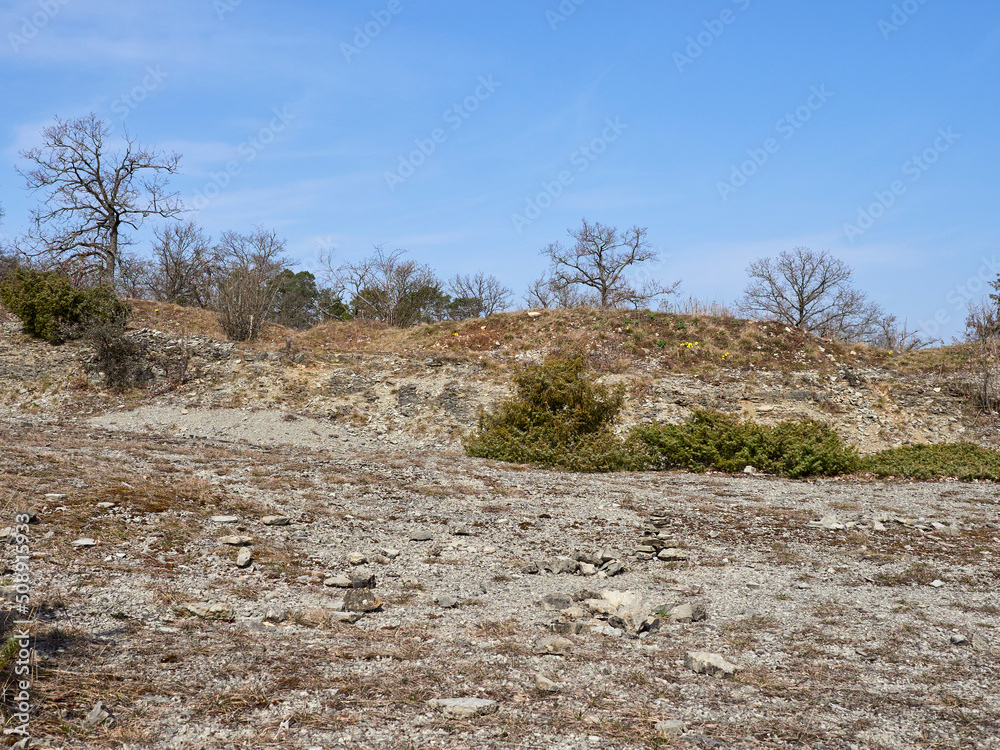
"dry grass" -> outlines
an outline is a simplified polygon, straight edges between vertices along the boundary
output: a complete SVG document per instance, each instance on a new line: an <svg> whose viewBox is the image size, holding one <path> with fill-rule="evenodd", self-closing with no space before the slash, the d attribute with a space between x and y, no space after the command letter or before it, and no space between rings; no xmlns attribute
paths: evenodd
<svg viewBox="0 0 1000 750"><path fill-rule="evenodd" d="M824 371L848 365L896 365L912 367L922 353L900 356L858 345L851 346L824 340L779 324L705 315L580 308L568 310L542 310L539 317L531 318L522 311L496 314L488 318L444 322L400 329L366 321L331 322L300 332L274 325L266 327L261 337L245 348L303 353L314 360L325 360L347 353L385 353L494 367L524 353L578 348L588 352L589 363L600 373L634 372L638 367L700 373L738 369L777 369L788 372L809 369ZM135 300L134 327L151 327L175 335L198 334L224 341L221 329L210 311Z"/></svg>

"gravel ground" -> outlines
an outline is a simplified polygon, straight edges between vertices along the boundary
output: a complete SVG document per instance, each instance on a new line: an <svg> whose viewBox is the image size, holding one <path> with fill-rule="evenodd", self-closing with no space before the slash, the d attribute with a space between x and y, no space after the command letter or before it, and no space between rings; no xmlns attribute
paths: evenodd
<svg viewBox="0 0 1000 750"><path fill-rule="evenodd" d="M57 419L10 410L0 417L1 480L11 508L34 507L41 523L30 526L36 660L31 731L48 746L64 748L647 748L651 747L1000 748L1000 700L996 692L998 491L994 484L795 482L760 476L645 474L598 476L542 471L471 459L433 440L270 411L184 408L177 406ZM352 576L382 601L376 612L344 613L353 595L335 579ZM716 653L739 669L729 676L697 673L684 664L692 651ZM455 716L428 701L465 697L496 701L480 716ZM606 592L632 592L637 603L631 615L594 604ZM685 603L708 615L698 622L677 622L670 613ZM636 551L653 540L656 533L671 562ZM622 563L622 573L586 575L607 560ZM112 715L85 719L100 699ZM236 566L242 547L253 557L247 568ZM286 516L289 525L266 525L262 518Z"/></svg>

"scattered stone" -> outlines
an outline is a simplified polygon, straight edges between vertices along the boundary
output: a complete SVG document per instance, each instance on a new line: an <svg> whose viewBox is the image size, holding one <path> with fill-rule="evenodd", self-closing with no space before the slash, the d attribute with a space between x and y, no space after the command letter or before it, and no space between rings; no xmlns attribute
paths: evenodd
<svg viewBox="0 0 1000 750"><path fill-rule="evenodd" d="M116 504L112 502L105 501L97 503L97 507L101 509L109 509L114 508Z"/></svg>
<svg viewBox="0 0 1000 750"><path fill-rule="evenodd" d="M246 546L252 544L253 538L248 536L231 535L218 538L218 543L223 545L234 546Z"/></svg>
<svg viewBox="0 0 1000 750"><path fill-rule="evenodd" d="M238 553L236 563L239 568L246 568L251 565L253 558L251 547L242 547Z"/></svg>
<svg viewBox="0 0 1000 750"><path fill-rule="evenodd" d="M425 542L434 540L434 535L428 531L415 531L410 534L409 539L410 541L419 542Z"/></svg>
<svg viewBox="0 0 1000 750"><path fill-rule="evenodd" d="M233 607L224 603L217 602L215 603L189 603L182 605L182 609L195 616L204 619L221 620L219 621L232 622L235 618L235 612Z"/></svg>
<svg viewBox="0 0 1000 750"><path fill-rule="evenodd" d="M457 526L451 529L452 535L457 536L471 536L472 534L471 530L464 526Z"/></svg>
<svg viewBox="0 0 1000 750"><path fill-rule="evenodd" d="M428 705L442 713L447 717L459 719L467 719L494 713L499 709L499 704L493 700L478 698L454 698L452 699L433 699L428 701Z"/></svg>
<svg viewBox="0 0 1000 750"><path fill-rule="evenodd" d="M748 475L754 475L758 473L757 469L751 465L747 465L742 472Z"/></svg>
<svg viewBox="0 0 1000 750"><path fill-rule="evenodd" d="M44 495L44 500L51 503L62 502L66 501L67 495L63 493L49 493Z"/></svg>
<svg viewBox="0 0 1000 750"><path fill-rule="evenodd" d="M623 636L625 631L619 628L598 622L595 622L588 625L587 632L598 635L604 635L610 637L619 637Z"/></svg>
<svg viewBox="0 0 1000 750"><path fill-rule="evenodd" d="M685 603L674 607L669 611L668 615L673 622L682 623L690 623L702 621L707 619L707 612L705 606L700 603Z"/></svg>
<svg viewBox="0 0 1000 750"><path fill-rule="evenodd" d="M597 574L598 570L596 566L592 564L584 562L578 562L578 569L581 575L589 577L590 576L594 576Z"/></svg>
<svg viewBox="0 0 1000 750"><path fill-rule="evenodd" d="M685 666L697 673L705 674L714 676L719 675L726 677L733 675L738 669L738 667L730 663L720 655L706 652L687 652L685 659Z"/></svg>
<svg viewBox="0 0 1000 750"><path fill-rule="evenodd" d="M349 564L353 566L357 566L364 565L368 563L368 558L364 554L360 553L351 553L349 557Z"/></svg>
<svg viewBox="0 0 1000 750"><path fill-rule="evenodd" d="M522 567L521 572L527 575L535 575L540 574L541 570L540 566L535 562L531 562Z"/></svg>
<svg viewBox="0 0 1000 750"><path fill-rule="evenodd" d="M396 549L392 548L381 548L379 551L380 553L390 560L394 560L400 556L400 551Z"/></svg>
<svg viewBox="0 0 1000 750"><path fill-rule="evenodd" d="M561 556L545 564L546 569L555 574L575 574L578 569L578 562L569 557Z"/></svg>
<svg viewBox="0 0 1000 750"><path fill-rule="evenodd" d="M352 588L353 586L352 578L342 574L341 575L333 576L326 578L323 582L325 586L341 588Z"/></svg>
<svg viewBox="0 0 1000 750"><path fill-rule="evenodd" d="M240 519L236 516L228 515L221 515L217 516L212 516L211 520L215 523L224 524L231 524L238 523Z"/></svg>
<svg viewBox="0 0 1000 750"><path fill-rule="evenodd" d="M577 620L558 620L549 624L549 629L553 632L559 635L578 635L584 633L591 623Z"/></svg>
<svg viewBox="0 0 1000 750"><path fill-rule="evenodd" d="M459 604L458 598L446 595L435 598L435 602L442 608L449 609L457 607Z"/></svg>
<svg viewBox="0 0 1000 750"><path fill-rule="evenodd" d="M345 596L344 603L345 610L352 612L371 612L379 610L382 607L383 601L369 589L360 588L349 590Z"/></svg>
<svg viewBox="0 0 1000 750"><path fill-rule="evenodd" d="M351 624L358 622L361 619L362 613L358 612L344 612L334 611L329 613L329 618L331 622L339 622Z"/></svg>
<svg viewBox="0 0 1000 750"><path fill-rule="evenodd" d="M118 723L117 719L107 707L102 700L98 700L94 706L83 721L83 726L88 729L103 725L113 729Z"/></svg>
<svg viewBox="0 0 1000 750"><path fill-rule="evenodd" d="M544 692L557 692L562 688L559 684L543 675L542 673L536 673L535 678L535 684L537 689Z"/></svg>
<svg viewBox="0 0 1000 750"><path fill-rule="evenodd" d="M559 611L566 610L573 606L573 600L569 595L558 593L545 595L541 601L542 606L545 611Z"/></svg>
<svg viewBox="0 0 1000 750"><path fill-rule="evenodd" d="M551 636L542 639L535 644L534 649L534 653L544 655L552 655L565 656L572 652L574 644L566 638L558 636Z"/></svg>
<svg viewBox="0 0 1000 750"><path fill-rule="evenodd" d="M945 586L945 583L939 579L936 579L929 584L931 587L938 588Z"/></svg>
<svg viewBox="0 0 1000 750"><path fill-rule="evenodd" d="M86 548L93 547L97 545L97 541L91 538L81 538L72 542L72 546L79 548Z"/></svg>
<svg viewBox="0 0 1000 750"><path fill-rule="evenodd" d="M685 725L683 721L677 720L667 720L665 721L657 722L654 727L655 730L666 734L681 736L685 730Z"/></svg>
<svg viewBox="0 0 1000 750"><path fill-rule="evenodd" d="M608 577L612 577L625 572L626 568L622 562L618 560L612 560L607 562L599 569L599 573L602 573Z"/></svg>
<svg viewBox="0 0 1000 750"><path fill-rule="evenodd" d="M376 578L374 574L366 570L356 570L350 574L349 583L351 588L360 589L371 589L375 588L376 582Z"/></svg>
<svg viewBox="0 0 1000 750"><path fill-rule="evenodd" d="M290 518L280 515L269 515L261 518L261 524L268 526L288 526L291 522Z"/></svg>
<svg viewBox="0 0 1000 750"><path fill-rule="evenodd" d="M286 621L288 617L287 611L279 607L274 608L269 608L265 613L263 620L264 622L275 623L280 623Z"/></svg>
<svg viewBox="0 0 1000 750"><path fill-rule="evenodd" d="M961 634L956 634L950 635L950 641L952 645L969 645L970 641L967 637Z"/></svg>
<svg viewBox="0 0 1000 750"><path fill-rule="evenodd" d="M535 311L530 311L526 313L528 317L533 319L539 317L543 314L542 313Z"/></svg>
<svg viewBox="0 0 1000 750"><path fill-rule="evenodd" d="M688 559L688 554L683 550L675 548L664 548L658 552L657 557L661 560L667 562L686 562Z"/></svg>

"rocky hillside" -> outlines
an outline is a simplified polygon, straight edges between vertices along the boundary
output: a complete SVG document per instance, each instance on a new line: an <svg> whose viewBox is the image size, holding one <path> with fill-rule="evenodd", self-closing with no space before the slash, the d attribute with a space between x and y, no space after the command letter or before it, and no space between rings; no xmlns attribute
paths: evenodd
<svg viewBox="0 0 1000 750"><path fill-rule="evenodd" d="M27 339L10 320L0 328L0 487L4 501L3 635L28 618L32 665L26 725L14 696L17 649L0 651L5 743L22 747L135 749L530 748L811 748L816 749L1000 748L998 560L1000 491L988 482L789 481L766 477L651 473L579 475L467 458L458 445L479 410L506 393L510 367L560 346L584 346L603 377L628 383L628 421L680 418L702 406L768 420L808 415L830 423L865 449L911 441L976 437L947 363L954 351L907 357L845 347L746 322L548 312L396 332L344 323L301 334L275 329L251 348L226 343L203 313L141 304L132 337L147 351L146 385L119 397L103 391L82 343L54 347ZM28 576L29 604L19 611L17 574Z"/></svg>
<svg viewBox="0 0 1000 750"><path fill-rule="evenodd" d="M265 338L246 348L226 342L208 313L140 301L130 338L142 344L149 361L146 388L118 398L103 393L86 345L75 341L57 348L20 335L17 322L5 323L0 336L0 400L23 411L68 410L95 413L141 406L273 409L361 429L387 441L455 447L461 435L474 425L478 412L506 394L510 367L564 347L582 347L607 381L625 383L629 395L623 428L638 422L682 420L695 409L716 409L768 423L806 417L829 423L864 453L905 444L970 440L991 443L995 436L972 418L962 383L965 372L960 351L899 355L823 341L782 326L677 315L551 311L510 313L481 321L441 324L402 331L354 323L330 324L302 333L273 327Z"/></svg>

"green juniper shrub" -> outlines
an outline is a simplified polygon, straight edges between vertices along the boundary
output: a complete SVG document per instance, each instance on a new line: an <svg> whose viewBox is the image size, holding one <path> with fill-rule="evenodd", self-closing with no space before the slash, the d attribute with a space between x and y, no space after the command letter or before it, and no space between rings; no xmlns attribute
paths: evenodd
<svg viewBox="0 0 1000 750"><path fill-rule="evenodd" d="M590 472L637 470L647 467L648 456L644 446L635 440L624 440L614 433L613 424L624 404L624 387L611 388L599 383L590 375L582 354L551 355L541 364L529 364L518 369L513 376L514 391L511 398L498 404L492 412L480 414L478 426L465 440L465 452L471 456Z"/></svg>
<svg viewBox="0 0 1000 750"><path fill-rule="evenodd" d="M783 422L771 428L751 421L742 422L732 416L712 411L696 411L685 423L677 424L643 425L632 430L633 439L646 444L653 456L652 465L658 469L682 468L692 471L717 470L736 474L750 464L761 471L797 478L818 475L837 475L856 471L860 460L855 450L847 445L831 428L811 420Z"/></svg>
<svg viewBox="0 0 1000 750"><path fill-rule="evenodd" d="M862 469L880 477L890 476L922 480L955 477L963 481L970 481L974 479L1000 481L1000 453L967 442L931 445L913 445L882 451L865 457Z"/></svg>
<svg viewBox="0 0 1000 750"><path fill-rule="evenodd" d="M91 320L123 323L129 312L127 305L116 297L109 287L86 289L74 286L64 275L54 271L41 271L25 268L16 268L0 285L0 303L22 321L26 333L53 343L60 343L66 339L82 336L85 322Z"/></svg>

